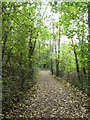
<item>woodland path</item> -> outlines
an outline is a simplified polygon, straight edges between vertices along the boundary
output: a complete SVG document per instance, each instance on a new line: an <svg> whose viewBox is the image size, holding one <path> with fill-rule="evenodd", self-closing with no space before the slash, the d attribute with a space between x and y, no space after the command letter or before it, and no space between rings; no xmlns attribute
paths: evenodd
<svg viewBox="0 0 90 120"><path fill-rule="evenodd" d="M49 71L44 70L39 72L38 82L37 83L27 94L25 98L24 102L19 105L18 104L20 111L18 113L19 117L32 118L42 118L40 117L47 118L80 118L87 117L87 113L85 107L84 109L85 101L87 98L87 96L79 91L72 87L70 87L70 85L63 82L56 80L52 75L51 76ZM14 112L16 111L13 112L16 114L18 114ZM33 95L32 93L33 91Z"/></svg>

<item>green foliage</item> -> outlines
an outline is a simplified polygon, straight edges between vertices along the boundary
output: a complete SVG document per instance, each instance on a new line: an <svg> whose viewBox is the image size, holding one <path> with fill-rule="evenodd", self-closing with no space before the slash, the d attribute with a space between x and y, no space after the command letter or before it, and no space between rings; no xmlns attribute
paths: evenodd
<svg viewBox="0 0 90 120"><path fill-rule="evenodd" d="M75 2L63 2L55 4L53 3L55 2L50 2L52 9L53 14L56 10L57 7L57 13L59 13L59 18L56 24L56 27L59 28L60 28L60 37L63 35L65 35L69 38L66 40L68 40L66 44L60 45L59 62L59 71L63 72L65 77L67 78L67 76L66 73L69 72L68 75L69 77L69 73L72 78L73 84L77 84L74 82L76 81L78 85L79 84L82 84L82 88L83 90L84 86L87 92L87 89L84 85L84 83L87 84L88 69L88 49L87 30L88 29L87 20L85 16L87 15L87 3ZM59 36L59 32L56 32L57 36ZM60 38L59 37L54 38L56 39ZM75 76L73 80L73 78L72 75ZM53 56L56 56L54 53ZM55 65L54 68L55 70ZM77 73L74 72L76 71ZM70 79L70 77L68 78L69 79ZM75 74L77 75L74 75Z"/></svg>
<svg viewBox="0 0 90 120"><path fill-rule="evenodd" d="M61 71L64 67L64 69L63 71L75 71L75 60L73 51L71 46L66 44L64 44L61 46L61 50L60 57L61 55L60 60L61 64L59 65L61 65L60 67ZM65 67L62 66L63 64L64 66Z"/></svg>

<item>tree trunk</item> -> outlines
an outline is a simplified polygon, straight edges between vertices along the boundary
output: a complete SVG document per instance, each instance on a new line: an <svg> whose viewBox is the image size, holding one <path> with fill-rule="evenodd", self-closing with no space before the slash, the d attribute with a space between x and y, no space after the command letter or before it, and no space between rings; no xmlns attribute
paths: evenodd
<svg viewBox="0 0 90 120"><path fill-rule="evenodd" d="M74 52L76 65L76 70L78 75L78 79L80 82L80 74L78 61L77 54L75 46L74 47Z"/></svg>
<svg viewBox="0 0 90 120"><path fill-rule="evenodd" d="M33 43L31 40L31 37L29 40L29 56L28 54L29 60L29 66L32 70L32 57L34 53L34 51L36 44L36 39Z"/></svg>
<svg viewBox="0 0 90 120"><path fill-rule="evenodd" d="M56 68L56 76L58 76L58 63L57 50L57 41L58 40L54 39L55 43L55 56Z"/></svg>
<svg viewBox="0 0 90 120"><path fill-rule="evenodd" d="M5 31L3 39L4 39L4 40L2 48L2 59L3 59L5 52L6 45L7 39L7 32Z"/></svg>
<svg viewBox="0 0 90 120"><path fill-rule="evenodd" d="M9 63L11 66L11 60L10 62L11 56L11 52L13 48L12 46L8 51L7 60L6 61L6 65Z"/></svg>
<svg viewBox="0 0 90 120"><path fill-rule="evenodd" d="M51 63L51 72L53 75L54 72L54 70L53 67L54 69L53 65L54 67L53 62L53 45L54 47L53 43L55 39L54 30L54 22L52 28L53 26L53 41L50 40L50 47L51 51L50 49L51 55L51 61L50 59Z"/></svg>
<svg viewBox="0 0 90 120"><path fill-rule="evenodd" d="M53 53L53 45L50 39L50 47L51 59L50 60L51 66L50 70L51 68L51 70L52 75L54 71L53 70L53 57L52 59Z"/></svg>
<svg viewBox="0 0 90 120"><path fill-rule="evenodd" d="M41 59L40 52L41 54L40 50L41 46L40 40L39 42L39 60Z"/></svg>
<svg viewBox="0 0 90 120"><path fill-rule="evenodd" d="M72 44L74 53L76 65L76 69L78 78L79 84L80 82L80 73L78 60L76 49L75 45L74 44L72 39Z"/></svg>
<svg viewBox="0 0 90 120"><path fill-rule="evenodd" d="M59 74L59 66L60 54L60 30L59 28L59 33L58 46L58 52L57 65L57 72L56 76L59 76L60 72Z"/></svg>

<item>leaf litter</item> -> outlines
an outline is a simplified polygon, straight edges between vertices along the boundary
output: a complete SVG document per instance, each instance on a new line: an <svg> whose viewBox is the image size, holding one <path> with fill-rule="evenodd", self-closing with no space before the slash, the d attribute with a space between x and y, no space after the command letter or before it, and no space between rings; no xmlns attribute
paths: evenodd
<svg viewBox="0 0 90 120"><path fill-rule="evenodd" d="M27 92L22 103L18 103L13 105L13 109L10 112L10 114L7 114L7 118L20 118L18 117L27 118L42 118L40 117L48 118L52 117L69 118L89 118L90 116L90 114L85 106L88 106L86 101L89 99L85 93L84 94L80 91L75 88L72 87L67 83L60 81L56 80L53 76L51 76L49 71L43 70L45 71L40 71L39 76L37 82L37 83L32 89Z"/></svg>

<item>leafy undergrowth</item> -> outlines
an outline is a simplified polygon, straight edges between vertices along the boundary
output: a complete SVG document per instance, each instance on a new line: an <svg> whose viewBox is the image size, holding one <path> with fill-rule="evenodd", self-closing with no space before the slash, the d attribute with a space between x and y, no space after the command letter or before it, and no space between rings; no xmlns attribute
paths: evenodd
<svg viewBox="0 0 90 120"><path fill-rule="evenodd" d="M26 91L30 90L36 83L37 82L33 79L32 78L31 73L30 75L31 71L30 70L24 69L18 69L14 67L4 66L3 69L3 82L2 97L2 109L3 119L5 119L7 115L8 116L10 114L11 108L12 110L19 101L20 103L23 102L24 96L25 98Z"/></svg>
<svg viewBox="0 0 90 120"><path fill-rule="evenodd" d="M30 119L30 118L34 120L35 119L39 120L41 118L45 119L58 118L75 118L80 119L78 118L84 119L88 119L90 116L90 114L86 106L88 106L88 104L87 102L89 99L85 93L83 93L79 90L72 87L67 83L67 84L63 82L59 81L57 81L54 77L49 74L49 71L41 71L39 75L37 84L32 87L29 91L27 91L25 96L24 97L22 102L20 101L16 104L12 104L13 108L6 114L6 118L9 119Z"/></svg>

